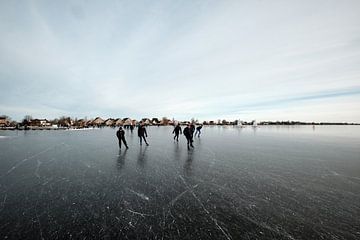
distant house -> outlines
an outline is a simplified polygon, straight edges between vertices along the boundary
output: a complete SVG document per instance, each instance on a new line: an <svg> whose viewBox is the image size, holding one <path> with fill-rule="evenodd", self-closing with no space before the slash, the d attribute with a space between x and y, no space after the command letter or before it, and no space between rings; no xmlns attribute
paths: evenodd
<svg viewBox="0 0 360 240"><path fill-rule="evenodd" d="M46 119L33 119L31 120L29 125L33 127L47 127L51 126L51 122Z"/></svg>
<svg viewBox="0 0 360 240"><path fill-rule="evenodd" d="M122 119L120 118L119 118L115 120L115 126L122 126L124 123Z"/></svg>
<svg viewBox="0 0 360 240"><path fill-rule="evenodd" d="M92 121L92 125L97 126L103 126L105 122L101 117L97 117Z"/></svg>
<svg viewBox="0 0 360 240"><path fill-rule="evenodd" d="M89 122L83 119L78 119L80 120L76 120L74 123L74 126L81 128L87 127L87 122Z"/></svg>
<svg viewBox="0 0 360 240"><path fill-rule="evenodd" d="M159 125L160 123L159 119L157 118L152 118L151 121L152 124L155 125Z"/></svg>
<svg viewBox="0 0 360 240"><path fill-rule="evenodd" d="M228 121L224 119L225 120L222 120L220 125L228 125L230 123Z"/></svg>
<svg viewBox="0 0 360 240"><path fill-rule="evenodd" d="M151 125L152 123L150 119L148 118L143 118L141 121L146 125Z"/></svg>
<svg viewBox="0 0 360 240"><path fill-rule="evenodd" d="M135 126L138 124L137 120L133 119L131 122L132 125Z"/></svg>
<svg viewBox="0 0 360 240"><path fill-rule="evenodd" d="M115 124L115 119L110 118L106 120L105 119L104 124L107 126L114 126Z"/></svg>
<svg viewBox="0 0 360 240"><path fill-rule="evenodd" d="M130 118L124 118L123 120L123 124L124 126L128 126L132 125L132 119Z"/></svg>
<svg viewBox="0 0 360 240"><path fill-rule="evenodd" d="M187 125L191 123L190 121L184 121L180 124L185 125Z"/></svg>
<svg viewBox="0 0 360 240"><path fill-rule="evenodd" d="M88 126L92 126L93 124L92 125L93 121L94 120L89 120L85 122L85 125Z"/></svg>
<svg viewBox="0 0 360 240"><path fill-rule="evenodd" d="M9 125L9 122L7 117L5 116L0 116L0 127L4 127Z"/></svg>

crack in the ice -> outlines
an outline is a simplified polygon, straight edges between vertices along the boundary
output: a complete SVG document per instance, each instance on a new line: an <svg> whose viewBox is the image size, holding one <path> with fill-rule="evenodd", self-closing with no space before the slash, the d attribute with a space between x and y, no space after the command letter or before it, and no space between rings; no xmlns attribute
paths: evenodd
<svg viewBox="0 0 360 240"><path fill-rule="evenodd" d="M204 205L194 192L192 190L186 182L184 178L180 175L179 176L183 182L186 187L193 196L197 201L203 209L208 215L213 222L214 222L216 226L228 240L230 240L232 239L231 235L226 232L225 231L218 223L218 220L212 216L210 212L206 209Z"/></svg>
<svg viewBox="0 0 360 240"><path fill-rule="evenodd" d="M125 209L131 213L138 215L139 215L145 218L145 216L155 216L153 214L149 214L137 212L129 209Z"/></svg>
<svg viewBox="0 0 360 240"><path fill-rule="evenodd" d="M9 174L20 166L27 161L32 159L38 156L51 150L57 146L58 145L54 145L54 146L49 147L46 149L40 152L29 157L24 159L17 163L13 166L4 174L0 176L0 178L3 178L5 176L9 175Z"/></svg>
<svg viewBox="0 0 360 240"><path fill-rule="evenodd" d="M41 224L37 209L38 201L39 203L39 198L38 198L35 205L35 213L37 220L38 225L40 234L40 238L43 240L44 240L42 227ZM43 189L41 189L41 193L40 191L39 197L42 195L43 191Z"/></svg>
<svg viewBox="0 0 360 240"><path fill-rule="evenodd" d="M36 177L40 178L40 175L38 174L39 168L42 163L41 161L37 160L37 167L35 171L35 173Z"/></svg>
<svg viewBox="0 0 360 240"><path fill-rule="evenodd" d="M149 201L149 197L148 197L145 195L141 193L139 193L131 189L127 188L129 191L136 195L144 200Z"/></svg>
<svg viewBox="0 0 360 240"><path fill-rule="evenodd" d="M5 194L4 198L1 205L2 205L0 211L1 212L4 208L7 198L7 194Z"/></svg>

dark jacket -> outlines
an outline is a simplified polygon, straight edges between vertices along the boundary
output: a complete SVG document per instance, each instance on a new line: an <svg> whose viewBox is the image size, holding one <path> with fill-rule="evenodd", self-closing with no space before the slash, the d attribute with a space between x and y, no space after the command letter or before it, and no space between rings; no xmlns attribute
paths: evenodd
<svg viewBox="0 0 360 240"><path fill-rule="evenodd" d="M192 132L190 128L189 127L185 127L183 131L184 136L187 138L191 138L193 133Z"/></svg>
<svg viewBox="0 0 360 240"><path fill-rule="evenodd" d="M124 139L125 137L125 132L122 128L121 130L119 129L116 133L116 134L119 140L120 139Z"/></svg>
<svg viewBox="0 0 360 240"><path fill-rule="evenodd" d="M192 133L196 132L195 131L195 125L191 124L190 127Z"/></svg>
<svg viewBox="0 0 360 240"><path fill-rule="evenodd" d="M182 130L180 126L178 125L174 128L173 133L175 133L177 135L180 133L182 133Z"/></svg>
<svg viewBox="0 0 360 240"><path fill-rule="evenodd" d="M147 138L147 132L145 127L143 126L139 126L138 129L138 135L139 137L146 136Z"/></svg>

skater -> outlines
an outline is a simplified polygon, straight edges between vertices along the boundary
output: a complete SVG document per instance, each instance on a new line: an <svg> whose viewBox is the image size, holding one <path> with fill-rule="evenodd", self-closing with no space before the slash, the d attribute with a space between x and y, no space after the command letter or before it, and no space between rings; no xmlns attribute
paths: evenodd
<svg viewBox="0 0 360 240"><path fill-rule="evenodd" d="M132 123L130 126L131 133L133 133L133 132L134 127Z"/></svg>
<svg viewBox="0 0 360 240"><path fill-rule="evenodd" d="M123 127L119 127L119 129L116 133L119 143L119 147L121 150L121 142L123 142L127 150L128 148L128 147L127 143L125 139L125 131L121 128Z"/></svg>
<svg viewBox="0 0 360 240"><path fill-rule="evenodd" d="M187 140L187 148L190 149L189 145L190 146L193 148L194 148L193 143L192 145L193 139L193 131L191 129L190 123L184 130L183 133Z"/></svg>
<svg viewBox="0 0 360 240"><path fill-rule="evenodd" d="M202 126L201 124L200 126L196 127L195 138L198 133L198 137L200 137Z"/></svg>
<svg viewBox="0 0 360 240"><path fill-rule="evenodd" d="M149 145L146 140L145 136L148 137L146 130L146 129L143 123L139 123L141 124L138 127L138 135L140 139L140 145L142 145L142 139L144 139L144 141L148 147Z"/></svg>
<svg viewBox="0 0 360 240"><path fill-rule="evenodd" d="M178 123L174 129L172 133L174 134L175 132L174 140L175 142L175 138L178 143L179 133L182 134L182 130L179 123Z"/></svg>
<svg viewBox="0 0 360 240"><path fill-rule="evenodd" d="M190 125L191 135L191 139L193 143L193 139L195 130L195 126L192 122Z"/></svg>

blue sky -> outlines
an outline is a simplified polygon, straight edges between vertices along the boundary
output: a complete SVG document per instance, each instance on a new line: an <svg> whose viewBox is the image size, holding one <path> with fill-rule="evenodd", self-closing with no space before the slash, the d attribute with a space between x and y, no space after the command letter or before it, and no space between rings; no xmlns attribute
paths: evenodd
<svg viewBox="0 0 360 240"><path fill-rule="evenodd" d="M194 118L201 120L234 119L324 121L337 121L360 122L360 1L278 1L0 1L0 114L6 114L19 121L27 114L37 117L55 118L64 115L75 117L166 117L183 120Z"/></svg>

